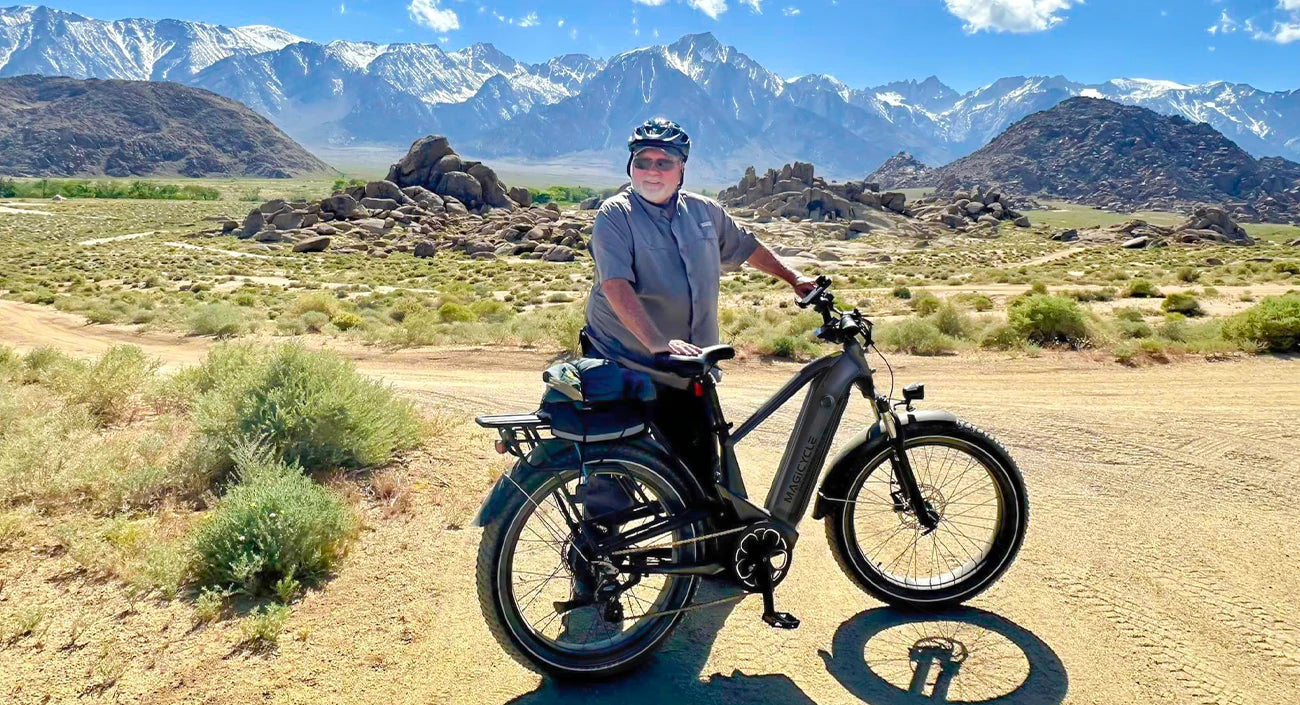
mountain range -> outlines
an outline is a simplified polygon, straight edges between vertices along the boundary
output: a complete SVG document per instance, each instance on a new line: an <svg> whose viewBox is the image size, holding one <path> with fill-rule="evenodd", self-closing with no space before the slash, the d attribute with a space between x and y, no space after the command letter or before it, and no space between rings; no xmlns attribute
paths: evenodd
<svg viewBox="0 0 1300 705"><path fill-rule="evenodd" d="M261 113L302 144L309 147L384 146L404 148L423 134L444 133L467 154L488 158L563 158L621 152L631 126L657 113L677 117L690 130L697 146L691 161L696 175L731 179L747 165L772 166L795 160L812 161L826 176L859 178L897 152L905 150L927 164L945 164L979 149L1017 120L1076 96L1104 98L1210 124L1253 155L1300 158L1300 91L1268 92L1238 83L1180 84L1164 80L1120 79L1088 85L1059 76L1008 77L962 94L933 77L855 89L824 73L785 79L708 33L687 35L670 44L640 48L605 59L572 53L535 64L520 62L488 43L448 52L433 44L315 43L269 26L228 27L175 20L96 20L45 7L0 8L0 76L35 74L180 82L230 97Z"/></svg>

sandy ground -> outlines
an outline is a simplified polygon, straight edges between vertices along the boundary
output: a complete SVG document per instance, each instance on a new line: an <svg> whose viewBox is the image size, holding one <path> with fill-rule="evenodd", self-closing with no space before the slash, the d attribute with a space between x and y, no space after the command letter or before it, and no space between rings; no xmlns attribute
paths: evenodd
<svg viewBox="0 0 1300 705"><path fill-rule="evenodd" d="M947 408L991 431L1009 447L1027 477L1032 509L1029 538L1011 572L967 609L915 618L883 608L840 574L814 521L806 518L792 573L778 591L778 605L804 620L796 632L776 631L761 624L759 599L690 615L648 668L628 677L594 686L562 685L540 678L506 658L484 627L474 594L473 567L479 532L466 524L503 460L489 449L491 437L468 422L472 415L533 409L547 356L519 351L416 350L390 354L358 348L345 350L364 371L381 376L431 410L450 411L467 419L460 432L409 460L415 500L409 514L388 520L371 511L367 529L335 578L296 605L279 647L263 654L240 651L237 618L197 628L188 601L127 603L120 588L76 571L70 560L42 550L0 553L0 615L34 603L54 609L43 637L0 646L0 699L7 703L106 701L156 703L619 703L919 703L923 702L1078 703L1287 703L1300 688L1300 548L1294 507L1300 483L1300 360L1269 357L1129 369L1071 353L1016 360L996 355L891 359L901 382L926 381L929 408ZM0 341L23 348L46 344L91 355L114 343L133 341L172 366L198 360L209 343L80 324L78 319L47 309L0 303ZM722 401L733 421L755 408L797 369L793 364L728 364ZM792 404L741 445L750 494L762 497L796 410ZM867 407L851 403L840 438L866 421ZM930 667L928 682L908 693L918 662ZM958 657L935 660L935 643Z"/></svg>

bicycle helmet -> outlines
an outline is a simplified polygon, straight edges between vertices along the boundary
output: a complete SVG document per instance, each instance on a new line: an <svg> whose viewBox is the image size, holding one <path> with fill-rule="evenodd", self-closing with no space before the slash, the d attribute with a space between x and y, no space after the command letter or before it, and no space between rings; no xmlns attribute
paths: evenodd
<svg viewBox="0 0 1300 705"><path fill-rule="evenodd" d="M691 143L690 138L680 125L664 118L653 118L638 126L628 140L628 148L630 153L626 170L630 176L631 161L637 152L646 148L658 148L680 157L684 163L688 160Z"/></svg>

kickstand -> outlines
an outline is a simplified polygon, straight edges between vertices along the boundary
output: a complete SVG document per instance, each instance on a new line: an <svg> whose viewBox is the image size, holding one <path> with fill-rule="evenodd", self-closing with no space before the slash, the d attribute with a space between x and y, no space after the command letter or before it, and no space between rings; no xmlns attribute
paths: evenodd
<svg viewBox="0 0 1300 705"><path fill-rule="evenodd" d="M768 557L758 560L756 568L758 584L762 592L764 609L762 620L771 627L783 629L794 629L799 626L800 620L789 613L775 611L774 602L773 570Z"/></svg>

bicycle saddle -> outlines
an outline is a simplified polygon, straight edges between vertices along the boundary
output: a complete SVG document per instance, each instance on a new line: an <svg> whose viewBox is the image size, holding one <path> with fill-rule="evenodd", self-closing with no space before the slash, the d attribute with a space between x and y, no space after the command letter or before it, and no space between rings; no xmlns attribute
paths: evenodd
<svg viewBox="0 0 1300 705"><path fill-rule="evenodd" d="M659 353L655 355L655 366L664 371L687 377L695 377L704 374L720 361L735 358L735 351L732 346L720 344L703 348L699 356L685 356L668 353Z"/></svg>

